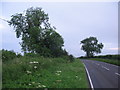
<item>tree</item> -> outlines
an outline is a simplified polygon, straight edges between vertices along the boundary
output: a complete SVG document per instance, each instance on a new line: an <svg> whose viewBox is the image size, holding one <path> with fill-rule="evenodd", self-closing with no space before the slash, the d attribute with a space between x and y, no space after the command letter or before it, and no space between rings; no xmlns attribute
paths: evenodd
<svg viewBox="0 0 120 90"><path fill-rule="evenodd" d="M17 38L20 38L21 36L22 42L20 44L22 48L22 51L25 53L35 53L45 56L52 56L50 55L58 56L57 54L61 52L62 51L62 47L64 43L63 39L60 35L60 34L55 31L56 29L55 27L51 27L50 22L49 24L49 19L48 14L47 14L42 10L43 9L38 7L36 8L30 7L32 8L29 8L23 13L18 14L18 13L14 15L10 16L12 17L10 21L8 23L14 27L16 34Z"/></svg>
<svg viewBox="0 0 120 90"><path fill-rule="evenodd" d="M103 44L101 43L98 44L98 41L96 37L90 37L88 38L87 38L83 40L82 40L80 44L82 44L82 48L81 49L86 52L86 56L89 57L90 57L94 56L95 53L98 53L96 54L101 53L101 49L103 48Z"/></svg>

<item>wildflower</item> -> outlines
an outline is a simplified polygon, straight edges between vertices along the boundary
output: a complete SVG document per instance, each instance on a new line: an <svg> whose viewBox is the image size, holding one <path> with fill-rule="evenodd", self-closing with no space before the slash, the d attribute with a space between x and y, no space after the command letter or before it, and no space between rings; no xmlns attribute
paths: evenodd
<svg viewBox="0 0 120 90"><path fill-rule="evenodd" d="M61 73L61 71L57 71L57 73Z"/></svg>
<svg viewBox="0 0 120 90"><path fill-rule="evenodd" d="M42 85L42 87L47 87L44 85Z"/></svg>
<svg viewBox="0 0 120 90"><path fill-rule="evenodd" d="M56 75L60 75L61 71L56 71Z"/></svg>
<svg viewBox="0 0 120 90"><path fill-rule="evenodd" d="M31 85L33 85L29 83L29 87Z"/></svg>
<svg viewBox="0 0 120 90"><path fill-rule="evenodd" d="M42 83L37 83L40 84Z"/></svg>
<svg viewBox="0 0 120 90"><path fill-rule="evenodd" d="M36 61L32 62L35 64L38 64L38 62Z"/></svg>
<svg viewBox="0 0 120 90"><path fill-rule="evenodd" d="M41 85L38 85L38 87L41 87Z"/></svg>
<svg viewBox="0 0 120 90"><path fill-rule="evenodd" d="M37 67L38 66L34 66L35 70Z"/></svg>
<svg viewBox="0 0 120 90"><path fill-rule="evenodd" d="M57 73L55 74L59 76L61 74Z"/></svg>
<svg viewBox="0 0 120 90"><path fill-rule="evenodd" d="M78 78L78 76L74 76L77 78Z"/></svg>
<svg viewBox="0 0 120 90"><path fill-rule="evenodd" d="M31 82L34 84L36 82Z"/></svg>
<svg viewBox="0 0 120 90"><path fill-rule="evenodd" d="M30 71L29 71L25 71L29 74L33 73Z"/></svg>
<svg viewBox="0 0 120 90"><path fill-rule="evenodd" d="M31 64L38 64L40 62L34 61L32 62L28 62Z"/></svg>

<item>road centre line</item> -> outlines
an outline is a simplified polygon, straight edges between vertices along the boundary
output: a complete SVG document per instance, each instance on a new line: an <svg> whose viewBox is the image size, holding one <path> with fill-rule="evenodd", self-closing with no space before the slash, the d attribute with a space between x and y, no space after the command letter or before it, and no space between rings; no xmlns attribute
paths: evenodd
<svg viewBox="0 0 120 90"><path fill-rule="evenodd" d="M101 67L107 70L111 70L103 66Z"/></svg>
<svg viewBox="0 0 120 90"><path fill-rule="evenodd" d="M120 74L118 73L114 73L119 76L120 76Z"/></svg>
<svg viewBox="0 0 120 90"><path fill-rule="evenodd" d="M89 74L88 70L85 65L83 62L83 64L84 66L88 76L90 83L92 90L94 90L93 84Z"/></svg>

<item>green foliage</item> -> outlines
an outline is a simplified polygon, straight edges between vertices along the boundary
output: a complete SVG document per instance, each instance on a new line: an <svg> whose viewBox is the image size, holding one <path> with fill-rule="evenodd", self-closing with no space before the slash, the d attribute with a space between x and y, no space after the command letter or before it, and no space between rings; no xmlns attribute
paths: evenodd
<svg viewBox="0 0 120 90"><path fill-rule="evenodd" d="M69 59L71 63L72 61L73 63L74 59L73 55L69 55Z"/></svg>
<svg viewBox="0 0 120 90"><path fill-rule="evenodd" d="M100 61L112 64L120 66L120 60L108 59L96 58L92 58L89 60L93 60Z"/></svg>
<svg viewBox="0 0 120 90"><path fill-rule="evenodd" d="M2 85L3 89L6 88L88 88L88 84L87 82L85 70L83 64L79 61L81 60L74 60L76 61L72 63L66 62L68 61L62 58L52 58L36 57L32 57L24 56L24 57L13 59L15 60L10 61L7 63L3 63L3 67L2 74L3 72Z"/></svg>
<svg viewBox="0 0 120 90"><path fill-rule="evenodd" d="M104 55L94 56L91 58L96 58L105 59L109 59L120 60L120 55L119 54L117 55ZM83 58L84 59L88 57L82 56L78 58L81 59Z"/></svg>
<svg viewBox="0 0 120 90"><path fill-rule="evenodd" d="M39 54L29 53L25 53L24 56L29 57L40 57L40 55Z"/></svg>
<svg viewBox="0 0 120 90"><path fill-rule="evenodd" d="M98 55L100 56L95 56L92 58L96 58L109 59L120 60L120 55Z"/></svg>
<svg viewBox="0 0 120 90"><path fill-rule="evenodd" d="M86 52L86 56L89 57L93 57L95 53L98 53L96 54L101 53L101 49L103 48L103 44L102 43L98 44L98 41L96 37L90 37L88 38L87 38L81 41L82 47L81 49Z"/></svg>
<svg viewBox="0 0 120 90"><path fill-rule="evenodd" d="M5 62L9 60L12 60L17 57L15 52L14 51L10 51L2 49L1 52L2 50L2 62Z"/></svg>
<svg viewBox="0 0 120 90"><path fill-rule="evenodd" d="M37 53L41 55L42 56L53 56L58 57L56 56L61 56L63 52L62 47L64 43L63 39L60 34L58 34L55 30L56 28L55 27L51 27L50 23L48 22L49 20L48 14L45 13L42 9L43 8L34 8L30 7L32 8L27 9L25 13L24 11L24 14L20 13L19 15L17 12L17 14L10 16L12 17L10 21L8 23L14 27L16 34L17 38L21 37L22 38L21 47L22 45L22 50L26 53Z"/></svg>
<svg viewBox="0 0 120 90"><path fill-rule="evenodd" d="M19 53L16 55L18 59L19 58L23 56Z"/></svg>

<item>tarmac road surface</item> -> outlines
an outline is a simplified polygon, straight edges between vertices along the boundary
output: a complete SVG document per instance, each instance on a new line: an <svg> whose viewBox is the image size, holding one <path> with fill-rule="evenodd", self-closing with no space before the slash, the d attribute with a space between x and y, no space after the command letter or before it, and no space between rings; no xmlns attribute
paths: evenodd
<svg viewBox="0 0 120 90"><path fill-rule="evenodd" d="M120 67L115 65L110 64L103 62L91 60L80 60L84 63L86 71L88 76L91 87L92 88L119 88L120 90L120 84L119 86L120 82Z"/></svg>

